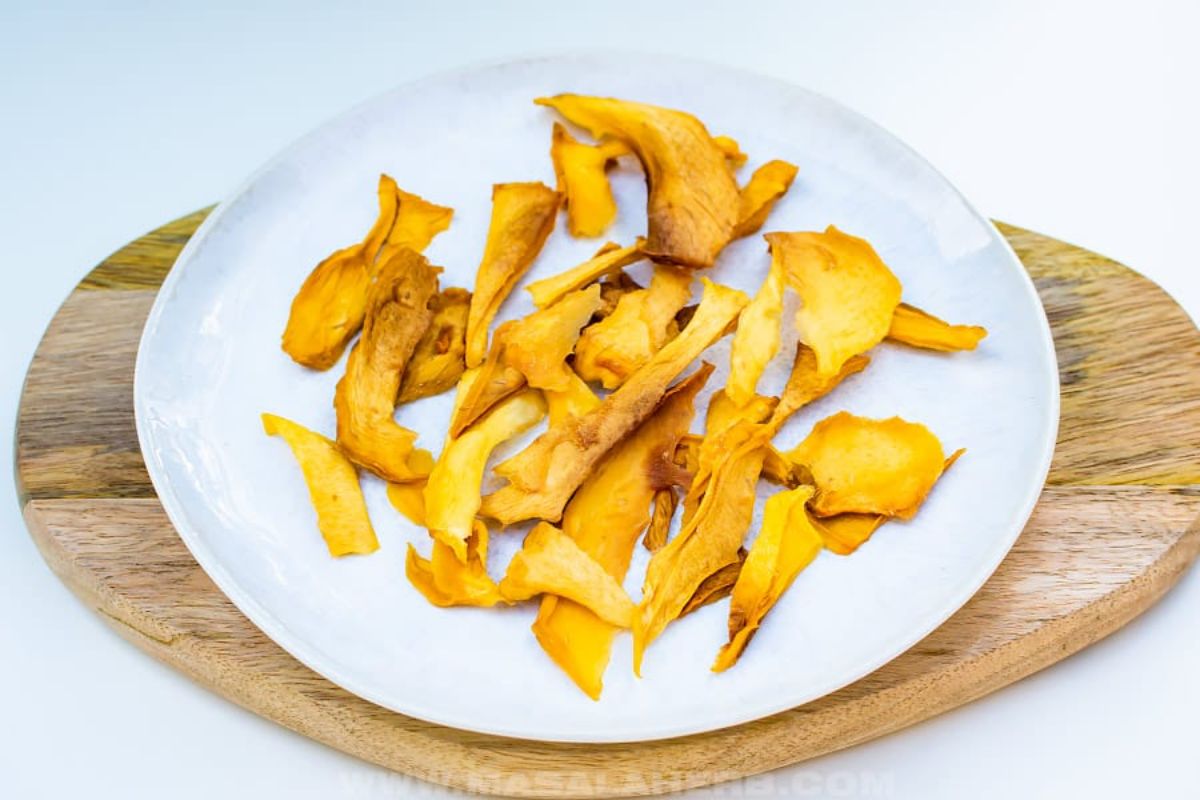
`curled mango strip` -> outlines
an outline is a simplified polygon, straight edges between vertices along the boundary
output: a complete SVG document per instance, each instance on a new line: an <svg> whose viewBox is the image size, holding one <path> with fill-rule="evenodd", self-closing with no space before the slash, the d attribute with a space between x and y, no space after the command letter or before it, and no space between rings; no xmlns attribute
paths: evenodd
<svg viewBox="0 0 1200 800"><path fill-rule="evenodd" d="M433 605L441 607L464 606L490 607L500 603L508 603L486 571L488 540L488 529L481 520L475 520L469 537L466 542L466 560L459 561L452 549L439 541L434 541L431 559L424 559L410 542L406 562L406 575L411 584Z"/></svg>
<svg viewBox="0 0 1200 800"><path fill-rule="evenodd" d="M645 240L639 237L632 246L622 247L611 241L600 248L591 259L563 272L531 283L526 287L537 308L546 308L570 292L583 288L607 276L615 276L625 267L645 258L643 251Z"/></svg>
<svg viewBox="0 0 1200 800"><path fill-rule="evenodd" d="M387 496L391 505L408 520L418 526L425 527L426 519L424 499L425 481L414 481L405 483L389 483L387 487Z"/></svg>
<svg viewBox="0 0 1200 800"><path fill-rule="evenodd" d="M724 135L719 135L712 138L714 143L722 152L727 160L735 167L739 167L747 161L748 157L745 153L741 151L739 143L731 137Z"/></svg>
<svg viewBox="0 0 1200 800"><path fill-rule="evenodd" d="M702 607L719 601L730 595L747 556L747 551L743 548L739 548L737 555L737 560L723 566L702 581L679 614L681 618Z"/></svg>
<svg viewBox="0 0 1200 800"><path fill-rule="evenodd" d="M552 134L551 155L556 175L558 191L564 195L568 218L568 229L574 237L595 237L603 233L616 217L617 209L607 175L607 169L612 161L631 152L626 144L618 140L609 140L596 145L579 142L560 124L555 122Z"/></svg>
<svg viewBox="0 0 1200 800"><path fill-rule="evenodd" d="M651 518L647 526L643 540L644 547L651 552L655 552L665 545L668 539L669 529L678 505L679 498L674 487L669 486L656 490L654 497Z"/></svg>
<svg viewBox="0 0 1200 800"><path fill-rule="evenodd" d="M798 167L782 160L771 160L757 169L740 192L738 223L735 230L735 238L742 238L758 231L764 224L774 205L790 188L798 172Z"/></svg>
<svg viewBox="0 0 1200 800"><path fill-rule="evenodd" d="M497 403L526 386L526 380L523 374L503 360L503 348L494 345L482 365L465 371L459 380L452 412L449 433L450 437L457 437L480 417Z"/></svg>
<svg viewBox="0 0 1200 800"><path fill-rule="evenodd" d="M409 249L402 249L382 267L368 294L363 334L347 359L346 372L337 385L334 402L337 418L337 442L351 460L389 481L402 483L427 476L432 460L428 453L412 449L417 434L396 423L393 417L401 376L433 316L427 305L437 289L438 269L431 267L424 257Z"/></svg>
<svg viewBox="0 0 1200 800"><path fill-rule="evenodd" d="M570 496L588 476L599 459L649 415L661 400L671 382L712 343L720 338L748 300L745 293L702 279L705 287L702 300L693 319L681 333L657 352L620 387L609 395L596 409L563 425L550 428L521 452L497 466L495 472L510 483L484 498L482 513L506 524L533 518L556 521Z"/></svg>
<svg viewBox="0 0 1200 800"><path fill-rule="evenodd" d="M897 417L884 420L870 419L840 412L816 424L807 438L787 454L790 460L809 468L818 491L808 507L819 517L829 517L846 513L876 514L907 519L912 517L945 469L947 461L939 441L924 425L908 422Z"/></svg>
<svg viewBox="0 0 1200 800"><path fill-rule="evenodd" d="M987 330L981 326L955 325L949 323L908 304L901 303L895 310L887 336L889 340L903 343L915 347L944 352L974 350L978 344L987 334Z"/></svg>
<svg viewBox="0 0 1200 800"><path fill-rule="evenodd" d="M799 574L819 553L824 545L821 535L811 522L804 505L813 495L813 487L803 486L795 489L777 493L767 500L764 510L762 527L752 545L732 591L728 622L729 640L720 650L712 667L713 672L722 672L734 665L767 614Z"/></svg>
<svg viewBox="0 0 1200 800"><path fill-rule="evenodd" d="M574 373L564 361L575 349L581 331L601 304L600 285L592 284L586 288L569 293L553 305L505 325L503 336L504 360L524 374L529 385L535 388L558 392L570 390Z"/></svg>
<svg viewBox="0 0 1200 800"><path fill-rule="evenodd" d="M612 138L626 143L642 163L648 184L648 218L647 253L652 259L689 268L709 268L733 236L738 219L739 193L724 152L700 121L690 114L675 110L609 98L565 94L534 101L553 108L569 121L586 129L597 140Z"/></svg>
<svg viewBox="0 0 1200 800"><path fill-rule="evenodd" d="M802 340L815 351L820 373L834 374L851 358L867 351L886 337L901 294L901 285L868 242L829 226L824 233L771 233L766 235L773 259L780 262L789 283L799 294L802 304L796 314L796 321Z"/></svg>
<svg viewBox="0 0 1200 800"><path fill-rule="evenodd" d="M441 291L430 300L429 307L433 314L429 327L418 342L401 380L397 404L407 403L425 397L440 394L455 386L465 369L465 332L470 293L463 289L452 287Z"/></svg>
<svg viewBox="0 0 1200 800"><path fill-rule="evenodd" d="M675 315L691 297L691 275L685 271L666 266L657 266L650 287L624 294L611 314L584 330L576 346L575 369L583 379L600 382L606 389L615 389L664 345L671 335Z"/></svg>
<svg viewBox="0 0 1200 800"><path fill-rule="evenodd" d="M491 218L484 253L478 268L468 316L466 338L466 362L468 367L478 366L483 360L488 348L488 330L501 305L538 255L554 226L562 196L542 183L500 183L493 187Z"/></svg>
<svg viewBox="0 0 1200 800"><path fill-rule="evenodd" d="M888 520L888 516L877 514L844 513L825 518L810 517L810 521L820 534L826 548L838 555L849 555L870 538L872 534Z"/></svg>
<svg viewBox="0 0 1200 800"><path fill-rule="evenodd" d="M289 446L303 473L317 517L317 524L331 555L368 554L378 549L379 545L371 523L355 469L332 441L294 422L265 412L261 417L266 435L282 437Z"/></svg>
<svg viewBox="0 0 1200 800"><path fill-rule="evenodd" d="M480 505L480 488L487 460L495 447L537 423L545 414L545 403L538 391L526 390L503 401L461 435L448 441L429 475L424 494L426 523L432 536L449 547L461 562L467 557L466 541L471 534L476 513Z"/></svg>
<svg viewBox="0 0 1200 800"><path fill-rule="evenodd" d="M398 207L395 223L389 232L375 265L384 264L394 256L400 249L407 248L419 253L424 251L436 236L448 228L453 216L453 209L432 203L419 196L396 187Z"/></svg>
<svg viewBox="0 0 1200 800"><path fill-rule="evenodd" d="M387 175L381 175L378 187L379 213L374 225L360 244L339 250L320 262L308 276L293 300L282 340L282 349L298 363L316 369L328 369L339 359L346 345L362 325L373 265L396 219L399 203L396 182Z"/></svg>
<svg viewBox="0 0 1200 800"><path fill-rule="evenodd" d="M739 317L738 327L734 334L730 352L730 372L724 392L736 407L745 406L755 395L757 385L767 365L779 350L785 283L785 277L781 263L773 260L767 275L755 296Z"/></svg>
<svg viewBox="0 0 1200 800"><path fill-rule="evenodd" d="M551 524L541 521L527 535L522 547L510 562L499 587L502 596L513 602L529 599L540 594L552 594L571 600L592 612L601 620L619 628L629 628L634 605L615 578L568 536Z"/></svg>
<svg viewBox="0 0 1200 800"><path fill-rule="evenodd" d="M637 539L650 520L648 507L656 490L649 465L670 457L694 414L694 399L712 371L704 367L671 389L651 416L598 463L596 470L579 488L564 511L562 531L618 581L624 579ZM590 697L598 699L616 628L572 600L547 594L543 599L533 630L543 649Z"/></svg>

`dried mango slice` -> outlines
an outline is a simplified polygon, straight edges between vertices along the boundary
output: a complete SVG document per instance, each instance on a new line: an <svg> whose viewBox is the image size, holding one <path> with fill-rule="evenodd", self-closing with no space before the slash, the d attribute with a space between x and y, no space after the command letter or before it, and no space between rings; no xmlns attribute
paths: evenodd
<svg viewBox="0 0 1200 800"><path fill-rule="evenodd" d="M437 289L438 271L422 256L405 247L384 265L369 291L362 337L352 350L347 362L345 374L337 384L334 401L337 418L337 442L351 460L389 481L402 482L418 479L428 474L428 464L410 461L416 434L396 423L393 417L401 376L417 344L429 326L432 315L427 305Z"/></svg>
<svg viewBox="0 0 1200 800"><path fill-rule="evenodd" d="M648 288L627 293L620 298L614 311L609 316L583 330L575 349L575 369L584 380L598 381L607 389L615 389L666 343L676 314L691 297L691 275L684 270L659 265Z"/></svg>
<svg viewBox="0 0 1200 800"><path fill-rule="evenodd" d="M532 387L556 392L570 389L574 374L565 361L575 348L581 331L601 304L600 284L592 284L586 288L569 293L552 305L504 326L503 341L504 348L503 359L524 374L528 383Z"/></svg>
<svg viewBox="0 0 1200 800"><path fill-rule="evenodd" d="M425 481L415 481L404 483L389 483L387 487L387 496L391 505L407 519L414 524L424 527L426 523L426 519L424 499Z"/></svg>
<svg viewBox="0 0 1200 800"><path fill-rule="evenodd" d="M554 427L566 424L571 420L582 417L599 407L602 401L585 381L572 371L570 372L569 383L565 389L556 391L542 391L548 406L549 427Z"/></svg>
<svg viewBox="0 0 1200 800"><path fill-rule="evenodd" d="M428 304L433 316L429 326L418 342L401 380L397 405L445 392L456 384L465 369L465 332L470 293L461 288L451 287L436 294Z"/></svg>
<svg viewBox="0 0 1200 800"><path fill-rule="evenodd" d="M669 533L669 529L679 502L679 497L674 487L669 486L655 491L650 522L646 527L643 544L648 551L655 552L667 543Z"/></svg>
<svg viewBox="0 0 1200 800"><path fill-rule="evenodd" d="M355 469L331 440L287 419L265 412L261 417L266 435L282 437L291 449L302 470L317 517L317 524L331 555L368 554L378 549L379 545L371 523Z"/></svg>
<svg viewBox="0 0 1200 800"><path fill-rule="evenodd" d="M678 336L666 345L593 411L564 425L550 428L520 453L497 466L495 472L511 482L483 499L482 513L507 524L534 517L554 521L560 518L565 503L591 471L597 461L649 415L658 404L672 381L711 344L723 335L748 300L743 292L702 279L705 288L702 300L692 321Z"/></svg>
<svg viewBox="0 0 1200 800"><path fill-rule="evenodd" d="M821 535L809 520L805 504L813 495L813 487L803 486L792 490L780 492L767 499L764 509L762 526L751 547L732 592L728 621L729 641L720 650L712 667L713 672L722 672L734 665L767 614L799 574L819 553L824 545Z"/></svg>
<svg viewBox="0 0 1200 800"><path fill-rule="evenodd" d="M556 302L568 293L585 287L607 276L615 276L625 267L644 259L643 247L646 240L639 237L633 245L622 247L611 241L600 248L591 259L563 272L531 283L525 288L530 294L536 307L545 308Z"/></svg>
<svg viewBox="0 0 1200 800"><path fill-rule="evenodd" d="M823 374L836 373L847 360L870 349L886 336L901 295L900 283L867 242L829 226L824 233L771 233L766 235L773 259L780 262L789 283L799 294L802 304L795 316L802 340L815 351L819 370Z"/></svg>
<svg viewBox="0 0 1200 800"><path fill-rule="evenodd" d="M409 543L406 563L406 575L410 582L432 604L440 607L463 606L491 607L499 603L509 603L486 571L488 540L488 529L481 520L475 520L469 537L466 542L466 561L460 562L451 548L439 541L434 541L431 559L422 558L413 545Z"/></svg>
<svg viewBox="0 0 1200 800"><path fill-rule="evenodd" d="M628 628L635 606L615 578L568 536L551 524L541 521L526 537L521 550L513 557L499 586L502 596L511 601L520 601L545 593L569 599L588 609L602 620L619 628Z"/></svg>
<svg viewBox="0 0 1200 800"><path fill-rule="evenodd" d="M730 595L747 556L747 551L741 547L738 552L738 560L725 565L708 577L704 579L680 612L680 618L702 607L719 601Z"/></svg>
<svg viewBox="0 0 1200 800"><path fill-rule="evenodd" d="M902 303L895 309L887 336L889 340L900 342L915 347L944 352L974 350L978 344L987 334L987 330L981 326L953 325L906 303Z"/></svg>
<svg viewBox="0 0 1200 800"><path fill-rule="evenodd" d="M650 465L673 454L680 437L685 433L694 414L694 399L712 372L709 366L694 373L669 391L653 414L605 457L572 498L563 513L562 531L619 582L624 579L637 539L650 521L648 507L656 491ZM547 594L532 629L544 650L590 697L598 699L616 628L576 602Z"/></svg>
<svg viewBox="0 0 1200 800"><path fill-rule="evenodd" d="M631 152L626 144L618 140L610 140L594 145L578 141L560 124L555 122L552 135L551 155L556 175L558 191L564 195L568 218L568 229L574 237L595 237L603 233L616 217L617 209L607 175L607 169L612 161Z"/></svg>
<svg viewBox="0 0 1200 800"><path fill-rule="evenodd" d="M884 420L870 419L840 412L816 424L807 438L787 454L790 460L808 467L816 483L817 493L809 508L820 517L828 517L849 512L911 518L945 469L946 459L940 442L924 425L908 422L896 417Z"/></svg>
<svg viewBox="0 0 1200 800"><path fill-rule="evenodd" d="M798 172L798 167L782 160L771 160L757 169L740 192L738 222L734 233L735 238L742 238L758 231L764 224L774 205L790 188Z"/></svg>
<svg viewBox="0 0 1200 800"><path fill-rule="evenodd" d="M500 183L493 187L492 212L484 253L478 268L468 316L466 339L466 362L469 367L479 366L488 350L488 330L501 305L538 255L554 226L562 196L542 183Z"/></svg>
<svg viewBox="0 0 1200 800"><path fill-rule="evenodd" d="M888 520L888 516L877 514L844 513L822 519L810 516L810 521L819 532L827 549L839 555L849 555L869 539L872 534Z"/></svg>
<svg viewBox="0 0 1200 800"><path fill-rule="evenodd" d="M379 265L388 262L401 248L408 248L419 253L424 251L436 236L448 228L453 216L453 209L435 204L418 195L407 192L396 187L398 209L395 222L388 234L376 264Z"/></svg>
<svg viewBox="0 0 1200 800"><path fill-rule="evenodd" d="M772 418L772 423L777 428L799 409L829 393L848 377L864 370L870 364L870 357L863 355L856 355L845 361L834 374L825 374L819 371L815 352L805 344L798 343L792 369Z"/></svg>
<svg viewBox="0 0 1200 800"><path fill-rule="evenodd" d="M741 151L739 143L731 137L724 135L713 136L713 141L722 152L727 160L735 167L739 167L747 161L748 157L745 153Z"/></svg>
<svg viewBox="0 0 1200 800"><path fill-rule="evenodd" d="M316 369L328 369L339 359L346 345L362 325L373 265L396 219L399 203L396 182L387 175L381 175L378 187L379 214L372 228L360 244L339 250L320 262L307 277L293 300L282 340L282 349L298 363Z"/></svg>
<svg viewBox="0 0 1200 800"><path fill-rule="evenodd" d="M730 352L730 371L725 390L730 401L739 408L749 403L755 395L757 385L767 365L776 354L780 345L783 304L786 281L782 266L778 261L773 260L767 275L755 296L739 317L738 327L734 334Z"/></svg>
<svg viewBox="0 0 1200 800"><path fill-rule="evenodd" d="M648 185L648 217L647 254L655 260L690 268L709 268L732 237L738 219L739 193L724 152L699 120L685 112L609 98L565 94L534 101L553 108L569 121L586 129L597 140L612 138L626 143L642 162Z"/></svg>
<svg viewBox="0 0 1200 800"><path fill-rule="evenodd" d="M466 370L460 378L452 411L449 432L450 437L457 437L480 417L497 403L525 387L526 381L524 374L504 361L502 348L494 346L482 365Z"/></svg>
<svg viewBox="0 0 1200 800"><path fill-rule="evenodd" d="M537 423L544 416L546 408L540 393L533 390L526 390L503 401L461 435L448 441L429 475L424 494L427 527L434 538L448 546L461 562L467 557L466 540L470 535L480 503L480 488L487 460L495 447Z"/></svg>

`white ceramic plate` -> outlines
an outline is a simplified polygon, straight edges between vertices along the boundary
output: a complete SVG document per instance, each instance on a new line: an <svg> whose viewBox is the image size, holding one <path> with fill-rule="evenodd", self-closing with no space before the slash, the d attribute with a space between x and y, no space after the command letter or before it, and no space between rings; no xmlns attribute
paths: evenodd
<svg viewBox="0 0 1200 800"><path fill-rule="evenodd" d="M1057 371L1048 325L1030 280L1002 237L931 166L885 131L828 99L783 83L711 65L630 54L596 54L511 62L449 73L400 88L344 114L284 151L210 216L181 254L148 318L137 363L135 401L140 442L159 498L196 560L244 613L298 660L350 691L397 712L460 728L544 740L613 742L691 734L747 721L815 699L869 673L913 645L964 604L1002 560L1026 521L1048 470L1058 418ZM276 412L331 435L335 427L331 399L342 365L321 374L298 367L278 344L292 296L310 268L330 251L358 240L375 217L375 183L384 170L404 188L456 209L453 225L426 252L445 269L444 285L471 286L485 237L493 182L554 179L548 152L552 114L531 99L563 91L613 95L690 110L716 133L733 135L751 157L740 178L771 157L789 160L802 168L796 184L774 211L764 230L822 229L830 223L870 240L903 282L905 299L945 318L985 325L991 333L976 353L944 356L882 344L868 371L796 416L776 440L790 447L818 420L840 409L871 416L897 415L929 424L948 449L969 448L910 524L890 524L849 559L823 552L772 612L736 668L717 676L708 669L725 633L725 602L673 623L648 651L641 681L631 676L629 636L618 638L600 702L591 701L542 653L529 631L534 605L498 610L434 609L404 579L406 543L428 550L428 536L389 508L381 481L366 475L363 485L382 546L375 555L334 560L324 548L300 473L284 443L263 435L259 412ZM621 213L607 237L625 243L644 231L645 186L636 162L612 172ZM753 291L768 268L765 244L757 235L729 246L711 277ZM421 445L439 450L449 414L450 394L400 409L400 422L421 432ZM599 243L569 238L561 222L528 277L533 280L583 261ZM520 531L494 534L490 569L498 576L522 538ZM790 345L768 374L765 390L779 390L790 359ZM626 586L637 598L647 555L639 546ZM529 312L527 293L516 290L501 318ZM728 339L705 357L724 368ZM720 368L709 387L724 383Z"/></svg>

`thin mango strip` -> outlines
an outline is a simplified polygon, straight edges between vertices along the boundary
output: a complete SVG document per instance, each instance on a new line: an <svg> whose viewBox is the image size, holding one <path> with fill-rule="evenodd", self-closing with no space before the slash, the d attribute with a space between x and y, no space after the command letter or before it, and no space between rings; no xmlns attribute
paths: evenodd
<svg viewBox="0 0 1200 800"><path fill-rule="evenodd" d="M484 498L482 513L506 524L533 518L556 521L570 496L588 476L599 459L647 417L658 404L672 381L711 344L723 335L749 299L742 292L702 279L705 288L702 300L691 322L680 334L661 349L593 411L566 424L548 429L524 450L496 467L496 473L509 480L509 484Z"/></svg>
<svg viewBox="0 0 1200 800"><path fill-rule="evenodd" d="M915 347L943 352L964 351L974 350L982 339L986 337L988 331L981 326L954 325L905 303L902 303L895 309L887 335L887 339Z"/></svg>
<svg viewBox="0 0 1200 800"><path fill-rule="evenodd" d="M317 526L331 554L336 557L351 554L368 554L378 549L379 545L369 517L355 468L331 440L283 417L264 412L261 417L266 435L282 437L290 448L303 473L317 518Z"/></svg>
<svg viewBox="0 0 1200 800"><path fill-rule="evenodd" d="M719 601L730 595L739 575L747 555L747 551L743 548L739 548L736 561L726 564L702 581L679 614L681 618L702 607Z"/></svg>
<svg viewBox="0 0 1200 800"><path fill-rule="evenodd" d="M798 343L788 380L773 413L771 423L777 430L792 415L801 408L829 393L847 378L866 369L871 359L864 355L856 355L845 361L835 373L827 374L820 371L814 351L803 343Z"/></svg>
<svg viewBox="0 0 1200 800"><path fill-rule="evenodd" d="M671 338L675 315L691 297L691 275L685 271L665 266L657 266L649 287L625 294L620 298L614 311L602 320L587 327L580 336L576 346L575 369L585 380L598 381L607 389L616 389Z"/></svg>
<svg viewBox="0 0 1200 800"><path fill-rule="evenodd" d="M569 121L586 129L597 141L612 137L627 144L644 166L648 188L647 214L648 218L647 254L655 260L695 269L709 267L732 238L738 220L739 192L724 152L698 119L685 112L610 98L565 94L534 101L553 108Z"/></svg>
<svg viewBox="0 0 1200 800"><path fill-rule="evenodd" d="M741 238L756 232L764 225L775 203L788 191L798 172L798 167L782 160L772 160L758 168L740 191L738 221L735 229L734 238Z"/></svg>
<svg viewBox="0 0 1200 800"><path fill-rule="evenodd" d="M405 248L384 264L369 291L362 337L352 350L346 365L346 373L336 386L334 402L337 418L337 442L351 460L390 482L403 482L426 477L433 461L427 452L413 450L416 433L395 423L393 416L402 374L432 318L428 303L437 290L438 270L415 251Z"/></svg>
<svg viewBox="0 0 1200 800"><path fill-rule="evenodd" d="M651 520L647 509L656 491L651 465L662 458L670 458L694 415L694 399L713 370L709 367L697 371L671 389L651 416L603 458L591 476L580 487L564 510L561 530L620 583L624 578L637 540ZM602 677L609 660L611 644L617 629L574 601L548 594L543 600L532 629L543 649L591 698L598 699L602 689Z"/></svg>
<svg viewBox="0 0 1200 800"><path fill-rule="evenodd" d="M440 607L463 606L492 607L498 603L509 603L486 571L488 540L488 529L481 520L475 520L469 537L466 542L466 560L460 562L452 549L440 541L434 541L431 559L422 558L413 544L409 543L406 561L406 576L410 582L432 604Z"/></svg>
<svg viewBox="0 0 1200 800"><path fill-rule="evenodd" d="M465 369L465 332L470 293L460 288L452 287L441 291L432 298L429 304L432 317L429 327L417 344L403 374L397 399L397 405L442 393L455 386Z"/></svg>
<svg viewBox="0 0 1200 800"><path fill-rule="evenodd" d="M592 258L563 272L528 284L526 289L530 294L536 307L546 308L570 292L583 288L605 277L615 276L624 268L645 258L643 250L645 240L639 236L633 245L622 247L611 241L600 248Z"/></svg>
<svg viewBox="0 0 1200 800"><path fill-rule="evenodd" d="M901 285L868 242L829 226L825 232L773 233L766 234L773 260L779 261L789 283L798 293L802 303L796 314L796 323L803 341L815 351L819 370L823 374L834 374L851 358L872 348L886 336L901 295Z"/></svg>
<svg viewBox="0 0 1200 800"><path fill-rule="evenodd" d="M510 562L499 587L502 596L513 602L529 599L544 592L569 599L588 609L603 621L619 628L628 628L635 606L615 578L568 536L548 522L540 522L527 535L522 547Z"/></svg>
<svg viewBox="0 0 1200 800"><path fill-rule="evenodd" d="M458 383L449 428L449 435L456 438L480 417L499 402L527 386L525 376L518 370L504 361L502 346L494 346L481 366L465 370Z"/></svg>
<svg viewBox="0 0 1200 800"><path fill-rule="evenodd" d="M801 571L813 561L823 547L822 537L810 521L804 504L813 496L813 487L804 486L776 493L765 503L762 526L751 547L732 591L728 621L729 641L720 650L712 666L713 672L723 672L735 664L766 616Z"/></svg>
<svg viewBox="0 0 1200 800"><path fill-rule="evenodd" d="M561 198L559 193L540 183L508 183L494 185L492 197L493 207L485 248L477 273L468 315L466 339L466 362L468 367L478 366L483 360L488 349L488 330L500 307L540 252L554 225Z"/></svg>
<svg viewBox="0 0 1200 800"><path fill-rule="evenodd" d="M757 385L766 367L778 351L780 345L783 304L786 281L781 262L773 260L767 275L755 296L739 317L738 327L734 334L730 352L730 371L724 393L739 408L748 404L755 395Z"/></svg>
<svg viewBox="0 0 1200 800"><path fill-rule="evenodd" d="M467 554L466 542L471 533L480 502L480 487L488 458L495 447L537 423L545 414L545 403L538 391L526 390L503 401L460 436L448 440L429 475L424 494L426 523L431 535L451 549L459 561L465 561Z"/></svg>
<svg viewBox="0 0 1200 800"><path fill-rule="evenodd" d="M555 122L552 133L551 156L556 175L558 191L564 195L568 218L568 229L574 237L593 237L601 235L616 217L617 209L607 174L608 166L619 157L631 152L626 144L618 140L611 140L595 145L579 142L560 124Z"/></svg>
<svg viewBox="0 0 1200 800"><path fill-rule="evenodd" d="M648 551L655 552L667 543L669 531L679 501L679 497L674 487L666 487L655 491L650 521L646 527L643 544Z"/></svg>

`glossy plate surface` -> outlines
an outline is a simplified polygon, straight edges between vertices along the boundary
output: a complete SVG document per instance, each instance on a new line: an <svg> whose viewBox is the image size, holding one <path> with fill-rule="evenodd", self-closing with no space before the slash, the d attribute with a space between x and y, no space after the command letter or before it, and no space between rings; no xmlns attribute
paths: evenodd
<svg viewBox="0 0 1200 800"><path fill-rule="evenodd" d="M351 691L397 712L464 729L535 739L600 742L662 738L728 726L810 701L865 675L913 645L962 605L1001 562L1028 517L1049 468L1058 417L1057 371L1049 328L1031 282L1001 236L931 166L882 129L830 100L774 80L686 60L602 53L511 62L435 76L369 101L302 139L262 169L206 220L170 272L146 325L137 364L135 399L139 435L151 478L170 517L199 563L247 616L304 664ZM298 469L283 442L264 436L258 414L270 410L332 436L332 394L342 366L318 374L293 364L278 347L292 296L313 265L332 251L360 239L375 217L375 183L383 170L405 189L455 209L454 223L426 252L444 270L443 285L471 286L484 243L494 182L555 179L548 154L553 113L532 104L533 97L567 91L610 95L681 108L699 115L714 134L731 134L751 157L738 179L773 157L800 165L798 180L763 230L819 230L830 224L870 240L903 283L905 300L945 318L985 325L991 333L976 353L945 356L884 344L874 350L869 370L793 418L776 442L791 447L820 419L841 409L876 417L896 415L928 424L948 450L969 448L911 523L888 525L849 559L823 552L783 597L734 669L717 676L708 669L725 635L726 603L710 606L671 626L648 651L641 681L631 675L629 636L618 637L601 701L592 702L541 652L530 631L535 605L496 610L432 608L403 575L408 541L428 552L428 535L390 509L382 482L366 475L364 487L382 548L373 556L332 559L325 549ZM644 231L645 188L637 162L623 162L611 173L621 213L606 237L625 244ZM757 235L729 246L711 277L753 292L769 265L764 242ZM525 282L586 260L601 241L571 239L562 220ZM451 394L401 408L399 421L421 433L420 445L439 451L449 415ZM523 537L522 529L493 533L490 569L498 576ZM790 348L775 361L760 390L778 392L790 363ZM639 545L625 586L636 600L647 556ZM723 385L728 338L704 357L719 366L709 387ZM528 295L518 287L500 319L529 312Z"/></svg>

